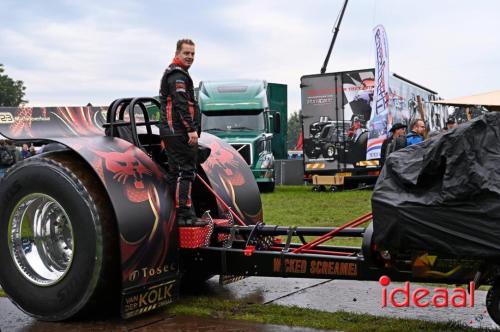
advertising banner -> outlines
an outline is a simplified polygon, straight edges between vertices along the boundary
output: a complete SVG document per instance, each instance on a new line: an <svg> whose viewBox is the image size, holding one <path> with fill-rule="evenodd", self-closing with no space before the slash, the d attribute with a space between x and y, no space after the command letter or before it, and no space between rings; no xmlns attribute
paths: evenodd
<svg viewBox="0 0 500 332"><path fill-rule="evenodd" d="M374 112L372 112L370 122L370 132L367 149L367 160L380 158L380 149L386 137L387 127L389 112L389 62L388 46L387 37L383 25L377 25L373 30L375 45L375 59Z"/></svg>

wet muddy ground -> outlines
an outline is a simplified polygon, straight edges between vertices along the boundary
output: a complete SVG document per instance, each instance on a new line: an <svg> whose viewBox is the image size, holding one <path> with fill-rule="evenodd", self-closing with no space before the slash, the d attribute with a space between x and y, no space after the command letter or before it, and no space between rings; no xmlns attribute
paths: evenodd
<svg viewBox="0 0 500 332"><path fill-rule="evenodd" d="M257 324L242 321L182 316L173 316L160 312L151 313L137 318L125 321L116 319L104 321L94 321L57 323L41 322L37 321L21 312L9 301L5 299L0 299L0 327L2 332L18 331L27 332L64 332L73 331L118 332L131 331L151 332L155 331L184 332L285 332L320 332L322 330L298 328L291 328L286 326Z"/></svg>
<svg viewBox="0 0 500 332"><path fill-rule="evenodd" d="M376 282L364 282L333 280L291 279L252 277L224 286L218 286L218 278L213 278L197 292L201 294L222 298L243 300L249 303L271 303L289 306L296 306L332 312L341 310L397 318L408 318L435 321L456 321L474 327L497 327L486 312L485 301L486 291L476 291L474 307L460 308L418 308L414 306L407 308L381 307L382 287ZM39 322L22 313L6 299L0 299L0 331L65 331L69 330L88 331L226 331L317 331L319 330L299 328L294 329L285 326L256 324L243 322L192 317L172 316L162 312L157 312L127 321L117 320L64 323L49 323ZM388 288L389 293L393 287L402 287L401 283L392 283ZM412 289L422 286L411 284ZM427 287L432 291L433 287Z"/></svg>

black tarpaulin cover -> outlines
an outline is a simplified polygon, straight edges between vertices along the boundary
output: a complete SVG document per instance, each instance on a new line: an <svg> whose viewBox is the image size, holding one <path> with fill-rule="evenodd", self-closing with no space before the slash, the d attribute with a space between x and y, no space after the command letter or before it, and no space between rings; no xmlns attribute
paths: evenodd
<svg viewBox="0 0 500 332"><path fill-rule="evenodd" d="M380 248L401 250L412 249L459 256L488 257L500 257L500 112L486 114L455 129L393 153L388 158L376 185L372 199L374 230L374 241Z"/></svg>

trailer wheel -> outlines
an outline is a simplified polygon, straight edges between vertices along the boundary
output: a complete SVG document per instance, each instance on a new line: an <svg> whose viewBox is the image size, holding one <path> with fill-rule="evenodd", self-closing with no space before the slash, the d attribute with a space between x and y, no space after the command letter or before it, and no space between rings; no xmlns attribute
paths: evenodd
<svg viewBox="0 0 500 332"><path fill-rule="evenodd" d="M108 311L119 308L116 302L119 298L119 288L117 231L109 207L109 201L98 181L85 164L72 154L57 161L47 158L30 158L13 166L2 180L0 187L0 201L2 205L0 212L0 260L2 264L0 271L0 284L16 305L25 312L41 320L55 321L67 319L78 314Z"/></svg>
<svg viewBox="0 0 500 332"><path fill-rule="evenodd" d="M330 191L333 192L338 192L342 191L342 187L337 185L334 185L330 186Z"/></svg>
<svg viewBox="0 0 500 332"><path fill-rule="evenodd" d="M312 187L312 191L315 192L322 192L326 190L325 186L321 185L315 185Z"/></svg>
<svg viewBox="0 0 500 332"><path fill-rule="evenodd" d="M486 298L486 307L489 314L492 320L498 325L500 325L500 280L496 279L493 283L491 288L488 290Z"/></svg>

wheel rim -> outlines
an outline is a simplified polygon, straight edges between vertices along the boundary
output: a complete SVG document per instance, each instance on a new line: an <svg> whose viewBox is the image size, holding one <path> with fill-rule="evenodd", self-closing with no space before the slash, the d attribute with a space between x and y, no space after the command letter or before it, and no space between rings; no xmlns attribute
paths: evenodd
<svg viewBox="0 0 500 332"><path fill-rule="evenodd" d="M21 274L32 283L41 286L49 286L59 282L70 269L73 257L74 243L73 232L71 222L66 212L56 199L44 194L36 193L23 197L15 207L9 220L9 246L12 258Z"/></svg>

